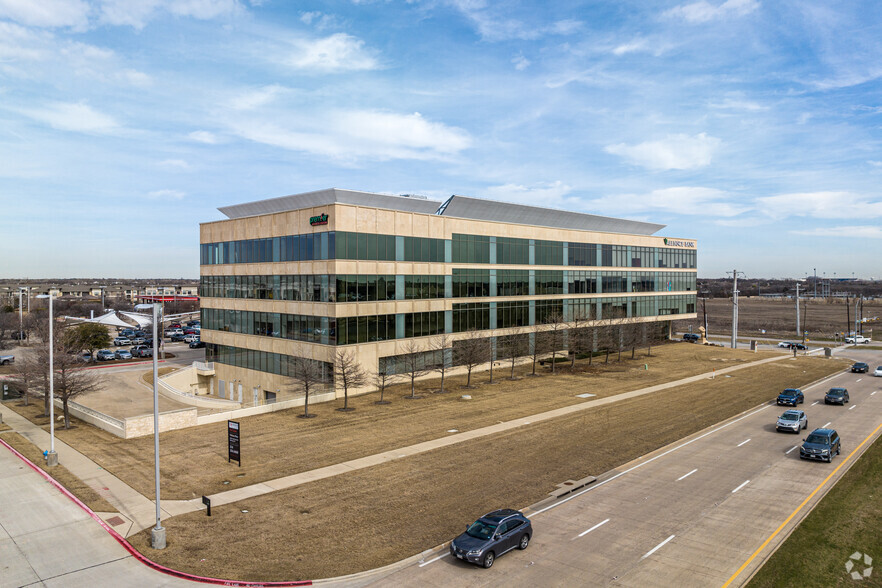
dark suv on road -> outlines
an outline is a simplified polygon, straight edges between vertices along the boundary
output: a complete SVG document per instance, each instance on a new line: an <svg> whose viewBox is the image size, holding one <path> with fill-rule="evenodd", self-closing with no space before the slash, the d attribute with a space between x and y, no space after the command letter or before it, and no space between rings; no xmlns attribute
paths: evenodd
<svg viewBox="0 0 882 588"><path fill-rule="evenodd" d="M459 536L450 543L450 554L459 559L488 568L492 566L496 558L516 547L520 549L526 549L529 544L533 531L531 523L521 512L510 509L503 509L494 511L483 516L467 527L466 532Z"/></svg>
<svg viewBox="0 0 882 588"><path fill-rule="evenodd" d="M814 430L804 441L803 445L800 448L800 459L811 459L831 462L834 456L841 452L840 439L838 434L835 430L819 428Z"/></svg>
<svg viewBox="0 0 882 588"><path fill-rule="evenodd" d="M869 364L861 362L856 362L858 363L853 364L851 368L851 373L867 373L869 370Z"/></svg>
<svg viewBox="0 0 882 588"><path fill-rule="evenodd" d="M786 389L777 396L777 405L782 405L797 406L797 404L804 403L804 396L800 389Z"/></svg>
<svg viewBox="0 0 882 588"><path fill-rule="evenodd" d="M700 336L699 334L691 333L685 333L683 336L683 340L688 341L694 342L698 342L700 340Z"/></svg>
<svg viewBox="0 0 882 588"><path fill-rule="evenodd" d="M825 404L838 404L843 405L850 400L848 391L844 388L831 388L826 394L824 400Z"/></svg>

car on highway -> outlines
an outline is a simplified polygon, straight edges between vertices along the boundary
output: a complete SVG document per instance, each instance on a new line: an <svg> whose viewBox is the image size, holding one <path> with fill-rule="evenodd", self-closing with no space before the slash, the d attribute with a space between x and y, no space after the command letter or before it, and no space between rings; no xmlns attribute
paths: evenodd
<svg viewBox="0 0 882 588"><path fill-rule="evenodd" d="M876 377L882 377L882 366L878 366L875 370L873 374Z"/></svg>
<svg viewBox="0 0 882 588"><path fill-rule="evenodd" d="M794 389L788 388L778 395L776 402L777 405L782 405L797 406L797 404L804 403L804 395L800 389Z"/></svg>
<svg viewBox="0 0 882 588"><path fill-rule="evenodd" d="M116 359L132 359L133 357L132 353L130 351L119 349L121 350L116 350L114 353Z"/></svg>
<svg viewBox="0 0 882 588"><path fill-rule="evenodd" d="M786 410L778 419L776 425L776 431L791 431L795 433L799 433L799 431L807 428L807 417L804 411L798 410Z"/></svg>
<svg viewBox="0 0 882 588"><path fill-rule="evenodd" d="M838 433L832 429L819 428L815 430L804 439L804 443L800 448L800 459L811 459L831 462L834 456L839 454L841 451L840 439Z"/></svg>
<svg viewBox="0 0 882 588"><path fill-rule="evenodd" d="M855 362L851 367L851 373L867 373L869 370L869 364L862 362Z"/></svg>
<svg viewBox="0 0 882 588"><path fill-rule="evenodd" d="M793 345L793 343L788 341L782 341L777 344L778 348L783 348L790 349Z"/></svg>
<svg viewBox="0 0 882 588"><path fill-rule="evenodd" d="M683 340L686 341L696 342L700 340L700 336L699 334L691 333L685 333L683 336Z"/></svg>
<svg viewBox="0 0 882 588"><path fill-rule="evenodd" d="M807 350L807 346L802 343L792 343L791 345L791 349L803 350Z"/></svg>
<svg viewBox="0 0 882 588"><path fill-rule="evenodd" d="M466 531L451 542L450 552L455 558L487 568L492 566L496 558L515 548L526 549L531 539L533 532L531 521L519 511L511 509L501 509L489 513L481 517L467 527Z"/></svg>
<svg viewBox="0 0 882 588"><path fill-rule="evenodd" d="M115 358L114 352L106 349L102 349L96 352L96 359L99 361L105 361L114 360Z"/></svg>
<svg viewBox="0 0 882 588"><path fill-rule="evenodd" d="M203 348L205 347L205 343L198 339L189 343L189 348L193 349L198 348Z"/></svg>
<svg viewBox="0 0 882 588"><path fill-rule="evenodd" d="M843 405L849 402L849 394L846 388L834 387L827 392L824 400L825 404L838 404Z"/></svg>
<svg viewBox="0 0 882 588"><path fill-rule="evenodd" d="M848 344L867 344L871 342L871 339L867 337L860 335L855 336L850 336L845 338L845 342Z"/></svg>
<svg viewBox="0 0 882 588"><path fill-rule="evenodd" d="M114 337L113 344L116 346L121 346L130 345L132 344L131 340L127 337L123 336L119 336L115 338Z"/></svg>

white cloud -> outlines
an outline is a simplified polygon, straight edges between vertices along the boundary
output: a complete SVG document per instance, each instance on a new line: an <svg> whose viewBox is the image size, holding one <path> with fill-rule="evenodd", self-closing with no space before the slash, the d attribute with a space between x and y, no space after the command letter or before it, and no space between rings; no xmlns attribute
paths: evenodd
<svg viewBox="0 0 882 588"><path fill-rule="evenodd" d="M709 104L709 107L714 109L729 110L736 110L754 112L768 110L768 107L752 101L734 98L728 98L718 102Z"/></svg>
<svg viewBox="0 0 882 588"><path fill-rule="evenodd" d="M623 157L633 163L650 169L665 170L677 169L682 170L693 169L709 165L714 154L722 144L718 138L707 136L704 132L694 136L690 136L683 134L669 135L665 140L649 141L634 145L621 143L604 147L606 152Z"/></svg>
<svg viewBox="0 0 882 588"><path fill-rule="evenodd" d="M571 187L559 181L551 183L544 183L527 186L519 184L506 184L498 186L488 187L482 191L490 199L536 206L559 206L565 202L565 197L573 191Z"/></svg>
<svg viewBox="0 0 882 588"><path fill-rule="evenodd" d="M486 2L482 0L451 0L451 5L470 21L484 40L495 41L515 39L528 40L534 40L549 35L572 35L581 30L583 23L577 20L571 19L560 20L544 26L537 26L537 22L525 22L509 17L507 11L509 7Z"/></svg>
<svg viewBox="0 0 882 588"><path fill-rule="evenodd" d="M647 41L644 39L636 39L636 40L623 44L619 45L612 50L612 54L619 56L635 52L645 51L647 47Z"/></svg>
<svg viewBox="0 0 882 588"><path fill-rule="evenodd" d="M793 230L789 232L793 234L820 237L833 237L839 239L864 239L868 238L875 239L882 239L882 227L876 226L864 226L859 225L855 226L822 227L804 230Z"/></svg>
<svg viewBox="0 0 882 588"><path fill-rule="evenodd" d="M304 12L300 14L300 19L304 24L313 26L318 30L325 30L337 25L337 20L335 16L316 11Z"/></svg>
<svg viewBox="0 0 882 588"><path fill-rule="evenodd" d="M268 104L275 100L275 98L281 94L285 93L288 89L282 86L274 84L274 85L265 86L256 90L244 92L233 98L230 102L230 106L236 110L252 110Z"/></svg>
<svg viewBox="0 0 882 588"><path fill-rule="evenodd" d="M528 67L532 63L528 59L521 54L513 57L511 61L514 65L516 70L522 71Z"/></svg>
<svg viewBox="0 0 882 588"><path fill-rule="evenodd" d="M823 191L823 192L782 194L768 197L761 197L756 199L756 206L759 212L770 217L777 219L792 217L807 217L827 219L872 218L882 217L882 201L873 201L866 197L846 192Z"/></svg>
<svg viewBox="0 0 882 588"><path fill-rule="evenodd" d="M207 131L203 131L194 131L188 134L188 138L197 142L208 144L217 144L221 142L217 135L213 133Z"/></svg>
<svg viewBox="0 0 882 588"><path fill-rule="evenodd" d="M243 118L229 121L232 131L238 135L249 140L286 149L314 153L342 160L435 159L448 159L471 146L471 137L462 129L427 120L418 113L408 115L376 111L334 111L321 113L280 114L269 119Z"/></svg>
<svg viewBox="0 0 882 588"><path fill-rule="evenodd" d="M184 160L178 159L169 159L158 162L160 165L166 167L182 169L189 169L190 165Z"/></svg>
<svg viewBox="0 0 882 588"><path fill-rule="evenodd" d="M305 70L313 70L330 72L366 70L378 69L379 65L372 51L365 49L364 41L344 33L338 33L328 37L317 39L300 39L292 41L293 50L286 56L282 56L282 62L296 69Z"/></svg>
<svg viewBox="0 0 882 588"><path fill-rule="evenodd" d="M662 211L682 215L699 215L713 217L734 217L750 210L749 206L731 202L735 196L717 189L702 187L680 186L655 190L645 194L630 194L610 195L586 202L587 207L609 214Z"/></svg>
<svg viewBox="0 0 882 588"><path fill-rule="evenodd" d="M147 194L148 198L160 200L182 200L186 195L186 193L178 190L166 189L161 189L163 190L152 191Z"/></svg>
<svg viewBox="0 0 882 588"><path fill-rule="evenodd" d="M744 16L758 9L761 4L756 0L727 0L719 5L712 4L704 0L675 7L665 12L664 15L669 17L680 18L693 23L701 23L713 20Z"/></svg>
<svg viewBox="0 0 882 588"><path fill-rule="evenodd" d="M190 17L202 20L208 20L224 16L231 16L245 10L237 0L101 0L99 10L99 19L102 23L120 26L131 26L138 29L142 28L159 13L164 12L183 17Z"/></svg>
<svg viewBox="0 0 882 588"><path fill-rule="evenodd" d="M119 125L113 117L95 110L86 104L81 102L79 103L55 103L41 109L27 109L21 110L22 113L34 119L45 123L54 128L61 130L88 133L107 133L118 129Z"/></svg>
<svg viewBox="0 0 882 588"><path fill-rule="evenodd" d="M83 30L88 26L89 5L82 0L0 0L0 18L5 18L28 26L43 27L69 27L79 30Z"/></svg>

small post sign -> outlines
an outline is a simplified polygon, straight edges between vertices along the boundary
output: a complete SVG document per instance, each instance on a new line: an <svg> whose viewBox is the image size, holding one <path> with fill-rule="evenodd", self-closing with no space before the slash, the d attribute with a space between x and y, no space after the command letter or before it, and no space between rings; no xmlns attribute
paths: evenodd
<svg viewBox="0 0 882 588"><path fill-rule="evenodd" d="M228 421L228 463L233 460L236 460L241 468L240 441L240 426L239 422L232 421Z"/></svg>
<svg viewBox="0 0 882 588"><path fill-rule="evenodd" d="M202 495L202 502L207 508L207 516L211 517L211 503L210 499L206 496Z"/></svg>

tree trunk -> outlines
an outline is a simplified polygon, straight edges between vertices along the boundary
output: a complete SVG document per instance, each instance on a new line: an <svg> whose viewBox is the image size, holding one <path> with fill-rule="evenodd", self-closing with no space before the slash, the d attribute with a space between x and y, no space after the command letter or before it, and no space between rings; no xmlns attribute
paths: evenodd
<svg viewBox="0 0 882 588"><path fill-rule="evenodd" d="M305 391L304 416L307 417L309 416L308 409L308 403L309 391L307 387Z"/></svg>
<svg viewBox="0 0 882 588"><path fill-rule="evenodd" d="M63 402L64 428L67 431L70 427L70 422L68 406L68 399L64 397Z"/></svg>
<svg viewBox="0 0 882 588"><path fill-rule="evenodd" d="M489 374L490 379L488 383L493 384L493 360L491 355Z"/></svg>
<svg viewBox="0 0 882 588"><path fill-rule="evenodd" d="M469 388L470 388L470 381L472 368L473 367L469 366L467 372L467 383L466 387Z"/></svg>
<svg viewBox="0 0 882 588"><path fill-rule="evenodd" d="M444 386L445 370L442 370L441 373L441 384L440 393L444 393ZM443 358L442 356L442 360L443 362Z"/></svg>
<svg viewBox="0 0 882 588"><path fill-rule="evenodd" d="M411 398L415 398L415 373L411 373Z"/></svg>
<svg viewBox="0 0 882 588"><path fill-rule="evenodd" d="M344 385L344 410L348 409L348 390L347 386Z"/></svg>
<svg viewBox="0 0 882 588"><path fill-rule="evenodd" d="M536 356L534 355L532 359L533 359L532 364L532 375L536 375Z"/></svg>
<svg viewBox="0 0 882 588"><path fill-rule="evenodd" d="M556 371L556 349L552 349L552 373L554 374Z"/></svg>
<svg viewBox="0 0 882 588"><path fill-rule="evenodd" d="M636 348L632 346L632 352L631 359L634 359L635 357Z"/></svg>
<svg viewBox="0 0 882 588"><path fill-rule="evenodd" d="M608 347L607 346L606 351L605 363L609 364L609 358L610 352Z"/></svg>

